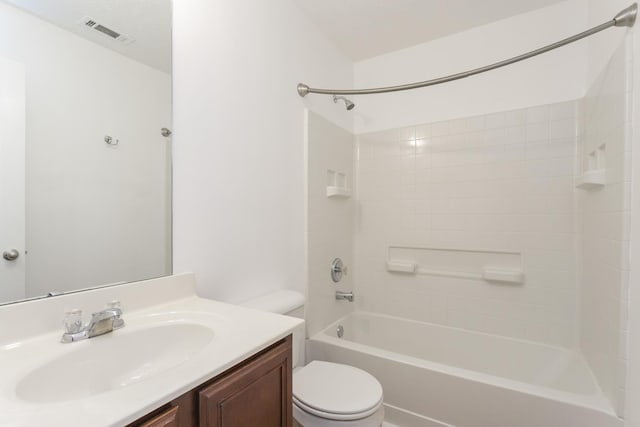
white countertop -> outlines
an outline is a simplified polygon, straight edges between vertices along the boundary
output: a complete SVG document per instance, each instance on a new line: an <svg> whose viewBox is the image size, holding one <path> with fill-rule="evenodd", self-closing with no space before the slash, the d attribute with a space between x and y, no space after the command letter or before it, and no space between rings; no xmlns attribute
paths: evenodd
<svg viewBox="0 0 640 427"><path fill-rule="evenodd" d="M292 318L200 298L195 295L192 275L182 275L142 282L0 307L0 426L50 426L81 427L122 426L139 418L217 375L289 334L304 322L300 319ZM125 386L93 395L72 400L35 402L20 398L16 392L17 385L30 372L52 360L64 359L65 355L91 345L108 343L116 334L133 333L159 321L174 324L196 322L211 328L214 332L211 341L185 361L161 372ZM84 308L83 303L95 306L97 301L108 301L118 298L122 303L126 327L109 334L75 343L65 344L60 343L62 317L65 308L79 307L89 311L99 309L92 307ZM139 298L153 292L144 305ZM25 325L21 328L8 328L8 325ZM83 376L83 370L79 367L77 375ZM43 315L31 321L39 312Z"/></svg>

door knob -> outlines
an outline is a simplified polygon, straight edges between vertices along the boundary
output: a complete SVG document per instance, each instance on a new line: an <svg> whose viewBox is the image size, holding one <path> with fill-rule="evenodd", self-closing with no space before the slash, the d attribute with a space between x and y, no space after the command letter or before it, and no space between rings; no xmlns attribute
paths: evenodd
<svg viewBox="0 0 640 427"><path fill-rule="evenodd" d="M8 261L12 261L16 260L19 256L20 255L19 251L15 249L10 249L12 250L4 251L3 254L3 258Z"/></svg>

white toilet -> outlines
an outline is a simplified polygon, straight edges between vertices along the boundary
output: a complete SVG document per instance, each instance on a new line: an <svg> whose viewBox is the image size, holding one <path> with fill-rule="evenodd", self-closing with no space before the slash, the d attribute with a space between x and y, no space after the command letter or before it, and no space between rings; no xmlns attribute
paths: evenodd
<svg viewBox="0 0 640 427"><path fill-rule="evenodd" d="M384 417L382 386L375 377L365 371L348 365L319 361L313 361L303 367L305 338L304 326L293 333L293 418L304 427L381 427ZM261 310L303 318L304 314L304 297L296 291L281 290L244 302L244 306Z"/></svg>

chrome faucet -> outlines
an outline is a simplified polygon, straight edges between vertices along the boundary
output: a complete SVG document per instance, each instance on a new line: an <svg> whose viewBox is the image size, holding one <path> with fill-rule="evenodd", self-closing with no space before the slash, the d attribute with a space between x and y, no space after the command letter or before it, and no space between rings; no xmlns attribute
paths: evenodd
<svg viewBox="0 0 640 427"><path fill-rule="evenodd" d="M62 336L61 342L68 343L83 340L108 333L125 326L124 320L121 318L122 312L119 301L111 301L105 310L93 313L90 322L85 326L83 326L82 319L82 310L73 310L66 313L64 323L65 327L65 331Z"/></svg>
<svg viewBox="0 0 640 427"><path fill-rule="evenodd" d="M336 296L336 300L346 300L350 302L353 302L354 300L354 296L353 292L346 292L336 291L335 298Z"/></svg>

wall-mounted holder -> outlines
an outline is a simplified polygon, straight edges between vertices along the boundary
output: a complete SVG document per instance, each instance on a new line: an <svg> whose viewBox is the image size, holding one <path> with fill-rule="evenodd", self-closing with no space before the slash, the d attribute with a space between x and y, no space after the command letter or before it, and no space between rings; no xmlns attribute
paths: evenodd
<svg viewBox="0 0 640 427"><path fill-rule="evenodd" d="M417 266L415 262L409 261L394 260L390 260L386 262L386 267L387 271L392 272L398 273L415 274Z"/></svg>
<svg viewBox="0 0 640 427"><path fill-rule="evenodd" d="M525 277L520 253L489 250L476 250L445 248L434 248L390 246L386 265L386 270L391 273L397 273L407 275L423 275L478 280L489 282L511 284L524 284Z"/></svg>
<svg viewBox="0 0 640 427"><path fill-rule="evenodd" d="M591 190L602 188L606 183L606 144L602 144L588 154L587 159L587 166L582 175L576 178L575 182L575 186L580 189Z"/></svg>
<svg viewBox="0 0 640 427"><path fill-rule="evenodd" d="M327 197L334 198L349 198L351 195L351 190L352 189L348 188L346 174L337 172L332 170L327 170L327 185L326 189Z"/></svg>
<svg viewBox="0 0 640 427"><path fill-rule="evenodd" d="M108 135L106 135L105 134L104 141L107 145L116 146L119 144L119 140L112 137Z"/></svg>
<svg viewBox="0 0 640 427"><path fill-rule="evenodd" d="M351 195L351 190L347 188L331 186L328 186L326 190L327 192L327 197L345 198L349 198Z"/></svg>
<svg viewBox="0 0 640 427"><path fill-rule="evenodd" d="M606 169L599 169L597 170L593 170L585 171L582 176L577 177L575 183L576 187L581 189L590 190L602 188L606 183Z"/></svg>

